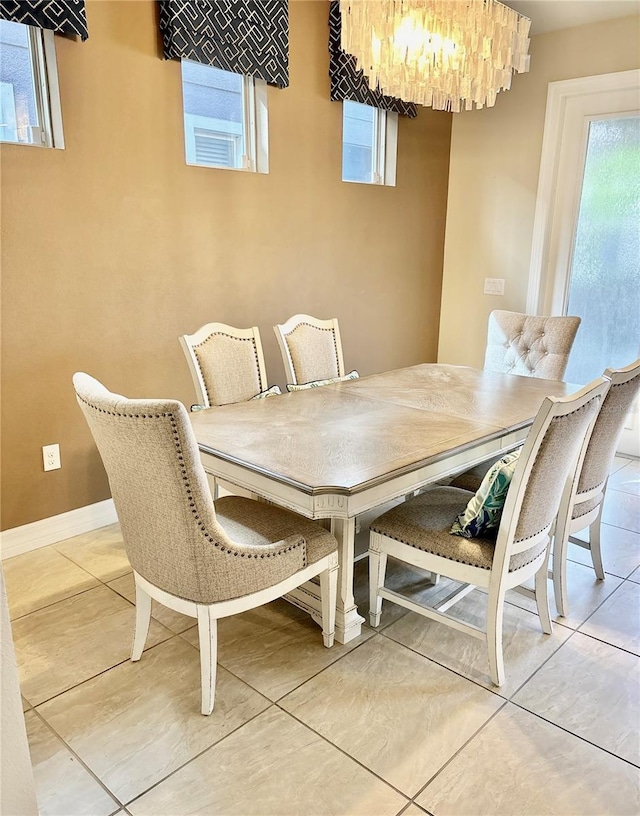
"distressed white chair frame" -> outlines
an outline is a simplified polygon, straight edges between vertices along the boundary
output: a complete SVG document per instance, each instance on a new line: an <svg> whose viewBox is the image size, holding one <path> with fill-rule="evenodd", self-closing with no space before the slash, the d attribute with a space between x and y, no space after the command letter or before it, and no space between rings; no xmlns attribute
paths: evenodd
<svg viewBox="0 0 640 816"><path fill-rule="evenodd" d="M509 489L497 538L492 566L489 570L460 563L425 551L373 531L370 535L370 622L373 627L379 626L383 599L390 600L405 608L482 640L487 644L491 679L497 687L504 683L504 666L502 642L504 600L507 590L513 589L535 600L543 632L550 635L552 626L548 602L548 579L549 543L553 522L534 536L516 543L514 539L527 486L537 453L552 420L575 411L596 397L603 399L610 384L607 380L600 378L574 395L564 398L546 397L540 409L527 438ZM433 606L423 605L384 586L386 565L389 556L462 583L461 587ZM487 588L488 594L485 629L466 623L445 612L476 587ZM548 546L532 562L510 572L509 567L511 557L536 545L545 540ZM595 421L595 416L590 425L573 470L580 465L585 454L588 437ZM532 576L536 578L533 590L520 585Z"/></svg>
<svg viewBox="0 0 640 816"><path fill-rule="evenodd" d="M342 347L338 319L321 320L305 314L296 314L284 323L274 326L274 330L281 352L287 382L293 384L300 384L294 365L289 344L289 337L302 323L314 328L321 332L332 331L335 350L338 376L344 376L345 372ZM324 375L320 372L317 376L310 379L323 379Z"/></svg>
<svg viewBox="0 0 640 816"><path fill-rule="evenodd" d="M568 543L573 543L589 551L596 576L600 581L605 579L601 550L601 532L602 516L608 481L608 477L602 484L581 493L577 492L581 472L580 468L575 474L569 490L565 491L559 510L554 538L553 577L555 605L560 616L566 616L569 610L567 580L567 563ZM609 379L612 387L626 383L640 375L640 359L627 367L619 369L606 369L603 376ZM576 519L572 518L575 505L597 498L598 504L592 510ZM589 537L587 541L577 538L576 533L589 528Z"/></svg>
<svg viewBox="0 0 640 816"><path fill-rule="evenodd" d="M240 341L249 340L253 342L256 358L257 375L260 387L256 393L268 389L264 356L258 327L242 329L221 323L207 323L191 335L182 335L179 339L187 360L196 392L197 402L207 408L212 407L209 397L204 375L194 349L203 344L214 334L222 334ZM216 373L212 372L210 376L214 379Z"/></svg>
<svg viewBox="0 0 640 816"><path fill-rule="evenodd" d="M217 620L246 611L270 602L295 589L314 577L319 576L322 608L322 632L324 645L329 649L334 643L338 571L338 552L334 552L277 584L252 594L208 605L198 604L170 594L155 586L134 571L136 595L136 609L135 630L131 656L132 661L139 661L143 652L150 624L153 599L167 607L183 614L197 619L200 656L202 697L201 702L202 715L210 715L214 706L217 659Z"/></svg>

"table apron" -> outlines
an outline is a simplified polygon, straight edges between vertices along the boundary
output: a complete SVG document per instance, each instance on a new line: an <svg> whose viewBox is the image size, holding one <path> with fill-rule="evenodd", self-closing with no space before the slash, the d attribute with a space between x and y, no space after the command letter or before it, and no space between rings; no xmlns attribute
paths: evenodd
<svg viewBox="0 0 640 816"><path fill-rule="evenodd" d="M313 519L336 518L342 519L353 518L369 510L475 465L490 458L512 450L525 439L529 429L525 427L489 441L482 442L411 471L389 476L377 483L351 494L332 492L313 494L259 472L201 451L201 459L206 472L220 479L226 480L267 500Z"/></svg>

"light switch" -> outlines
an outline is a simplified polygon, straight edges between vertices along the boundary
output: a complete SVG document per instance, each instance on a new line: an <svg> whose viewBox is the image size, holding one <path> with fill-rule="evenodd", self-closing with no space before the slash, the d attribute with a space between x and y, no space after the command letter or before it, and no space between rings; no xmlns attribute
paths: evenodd
<svg viewBox="0 0 640 816"><path fill-rule="evenodd" d="M504 279L490 278L485 278L484 283L484 294L493 295L504 295L504 287L505 281Z"/></svg>

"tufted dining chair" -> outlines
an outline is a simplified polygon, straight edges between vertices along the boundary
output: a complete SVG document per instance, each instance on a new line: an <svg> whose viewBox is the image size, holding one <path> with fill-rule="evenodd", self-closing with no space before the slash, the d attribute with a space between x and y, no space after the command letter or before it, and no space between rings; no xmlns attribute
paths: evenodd
<svg viewBox="0 0 640 816"><path fill-rule="evenodd" d="M320 320L305 314L297 314L283 324L275 325L274 329L282 355L287 381L295 385L339 377L343 377L345 373L340 333L337 319Z"/></svg>
<svg viewBox="0 0 640 816"><path fill-rule="evenodd" d="M495 310L489 316L487 340L485 355L484 369L488 371L521 375L560 381L564 377L571 349L581 321L579 317L567 316L549 317L523 314L509 311Z"/></svg>
<svg viewBox="0 0 640 816"><path fill-rule="evenodd" d="M131 660L141 659L150 623L152 598L170 608L197 619L200 650L202 714L210 714L214 707L218 619L263 605L319 575L322 601L322 628L325 647L333 645L337 586L337 541L324 527L284 509L233 495L212 501L187 411L179 401L131 399L112 393L89 375L77 372L72 379L77 397L105 466L122 533L126 552L134 572L136 591L136 618Z"/></svg>
<svg viewBox="0 0 640 816"><path fill-rule="evenodd" d="M187 360L195 388L198 403L206 408L244 401L257 397L268 389L262 344L258 327L239 329L223 323L208 323L191 335L182 335L179 339Z"/></svg>
<svg viewBox="0 0 640 816"><path fill-rule="evenodd" d="M554 540L553 577L555 602L559 614L565 617L568 613L567 572L567 554L569 541L589 550L597 579L604 580L605 576L601 552L601 531L602 513L608 480L619 439L627 416L640 392L640 359L625 368L605 370L604 376L610 379L612 385L605 398L593 430L583 463L572 490L566 493L560 507ZM576 537L577 532L589 527L589 540L585 542Z"/></svg>
<svg viewBox="0 0 640 816"><path fill-rule="evenodd" d="M371 523L369 551L370 571L370 621L373 628L379 625L383 599L389 600L412 611L483 640L487 645L491 679L498 686L504 682L504 665L502 649L502 622L506 590L513 589L535 599L543 631L551 634L547 579L550 536L567 478L579 465L586 449L586 441L610 382L601 378L573 395L563 398L545 398L526 440L508 491L496 539L459 537L450 533L454 521L474 495L460 488L434 487L398 505ZM424 605L385 586L385 570L388 556L462 583L461 587L433 606ZM452 606L477 586L487 590L486 626L482 629L447 613ZM520 586L535 575L535 590Z"/></svg>
<svg viewBox="0 0 640 816"><path fill-rule="evenodd" d="M581 321L577 316L548 317L529 315L507 311L496 310L490 313L484 367L485 371L504 373L562 381L572 346ZM478 489L487 470L495 462L495 458L470 468L452 480L451 485L474 492Z"/></svg>

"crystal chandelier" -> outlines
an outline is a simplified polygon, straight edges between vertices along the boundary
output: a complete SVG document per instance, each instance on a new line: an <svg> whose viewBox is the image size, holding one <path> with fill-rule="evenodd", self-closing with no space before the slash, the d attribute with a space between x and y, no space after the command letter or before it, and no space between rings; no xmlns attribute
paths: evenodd
<svg viewBox="0 0 640 816"><path fill-rule="evenodd" d="M531 21L497 0L340 0L342 24L341 45L343 50L356 57L358 69L362 69L371 88L390 96L436 109L456 112L494 105L498 91L509 89L513 72L521 73L529 70L528 37Z"/></svg>

